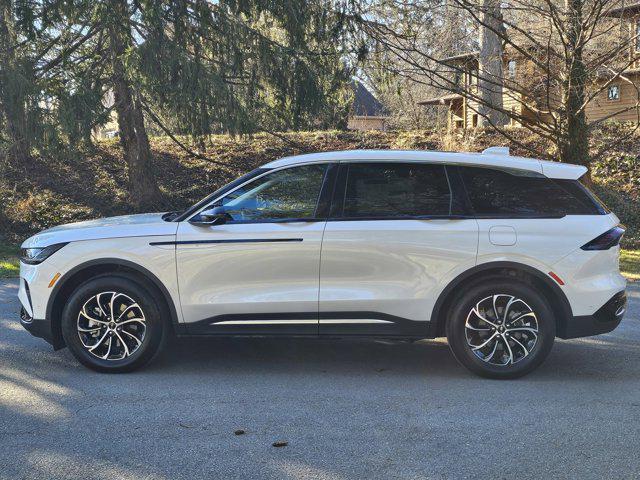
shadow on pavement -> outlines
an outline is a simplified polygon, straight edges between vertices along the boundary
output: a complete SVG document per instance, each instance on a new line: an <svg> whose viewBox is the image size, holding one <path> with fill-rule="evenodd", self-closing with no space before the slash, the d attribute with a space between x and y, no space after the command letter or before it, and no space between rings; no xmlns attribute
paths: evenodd
<svg viewBox="0 0 640 480"><path fill-rule="evenodd" d="M278 478L472 478L481 470L487 478L528 478L544 457L557 459L547 469L549 476L605 477L611 464L617 472L637 472L640 467L636 453L640 380L639 288L633 287L627 319L611 335L557 342L548 360L533 374L513 382L485 380L474 376L457 364L444 340L397 343L355 339L341 340L257 338L188 338L171 341L163 355L145 369L126 375L97 374L80 366L67 350L55 352L43 341L32 337L17 324L16 283L0 283L0 470L0 478ZM280 449L270 446L276 440L288 440L289 446ZM232 433L240 427L248 432L238 437ZM589 456L575 456L573 452L587 452ZM487 432L493 432L487 449Z"/></svg>

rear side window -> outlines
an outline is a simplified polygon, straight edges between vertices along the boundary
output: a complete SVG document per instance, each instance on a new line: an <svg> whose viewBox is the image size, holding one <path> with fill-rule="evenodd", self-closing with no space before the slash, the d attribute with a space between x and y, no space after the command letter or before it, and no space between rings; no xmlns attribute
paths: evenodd
<svg viewBox="0 0 640 480"><path fill-rule="evenodd" d="M451 211L452 196L444 166L413 163L355 163L348 165L345 194L343 206L343 217L352 218L393 218L450 215Z"/></svg>
<svg viewBox="0 0 640 480"><path fill-rule="evenodd" d="M481 216L552 217L561 217L567 215L595 215L607 213L604 209L586 189L576 180L565 180L551 179L534 173L475 167L458 167L475 214Z"/></svg>

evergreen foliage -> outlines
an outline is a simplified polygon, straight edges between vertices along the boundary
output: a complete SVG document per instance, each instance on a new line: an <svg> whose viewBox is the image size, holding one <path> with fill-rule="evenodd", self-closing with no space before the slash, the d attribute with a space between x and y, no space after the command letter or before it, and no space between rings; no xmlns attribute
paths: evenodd
<svg viewBox="0 0 640 480"><path fill-rule="evenodd" d="M134 204L154 204L159 201L159 191L153 179L147 131L151 125L164 133L193 136L205 148L204 138L213 133L250 134L257 132L343 127L346 122L350 97L349 81L353 72L349 65L345 14L330 0L0 0L0 145L17 164L28 161L34 149L65 149L91 145L92 131L117 115L118 129L129 173L129 189Z"/></svg>

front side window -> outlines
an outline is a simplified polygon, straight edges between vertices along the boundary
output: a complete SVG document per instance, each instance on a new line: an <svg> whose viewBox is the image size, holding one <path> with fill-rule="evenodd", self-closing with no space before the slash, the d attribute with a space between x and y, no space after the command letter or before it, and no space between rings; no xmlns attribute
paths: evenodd
<svg viewBox="0 0 640 480"><path fill-rule="evenodd" d="M508 74L509 78L513 80L514 79L516 78L516 61L514 60L510 60L508 63Z"/></svg>
<svg viewBox="0 0 640 480"><path fill-rule="evenodd" d="M608 100L612 101L619 100L620 98L620 89L619 85L610 85L608 88Z"/></svg>
<svg viewBox="0 0 640 480"><path fill-rule="evenodd" d="M577 180L556 180L529 172L511 171L477 167L460 167L459 170L475 214L479 216L498 217L554 217L568 215L596 215L604 213L602 207Z"/></svg>
<svg viewBox="0 0 640 480"><path fill-rule="evenodd" d="M348 166L343 212L343 216L349 218L402 218L426 216L445 216L451 214L452 197L444 166L414 163L355 163Z"/></svg>
<svg viewBox="0 0 640 480"><path fill-rule="evenodd" d="M327 167L326 163L288 168L265 175L246 185L235 190L212 206L222 206L233 222L262 222L307 219L313 220Z"/></svg>

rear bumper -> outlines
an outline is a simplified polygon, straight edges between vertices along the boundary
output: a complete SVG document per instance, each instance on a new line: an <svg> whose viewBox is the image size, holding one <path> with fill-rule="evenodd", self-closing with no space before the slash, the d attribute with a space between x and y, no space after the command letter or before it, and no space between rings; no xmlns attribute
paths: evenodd
<svg viewBox="0 0 640 480"><path fill-rule="evenodd" d="M597 335L610 332L616 328L620 323L625 312L627 299L625 291L621 291L616 294L592 315L584 316L575 316L568 319L559 332L558 336L563 339L567 339Z"/></svg>

